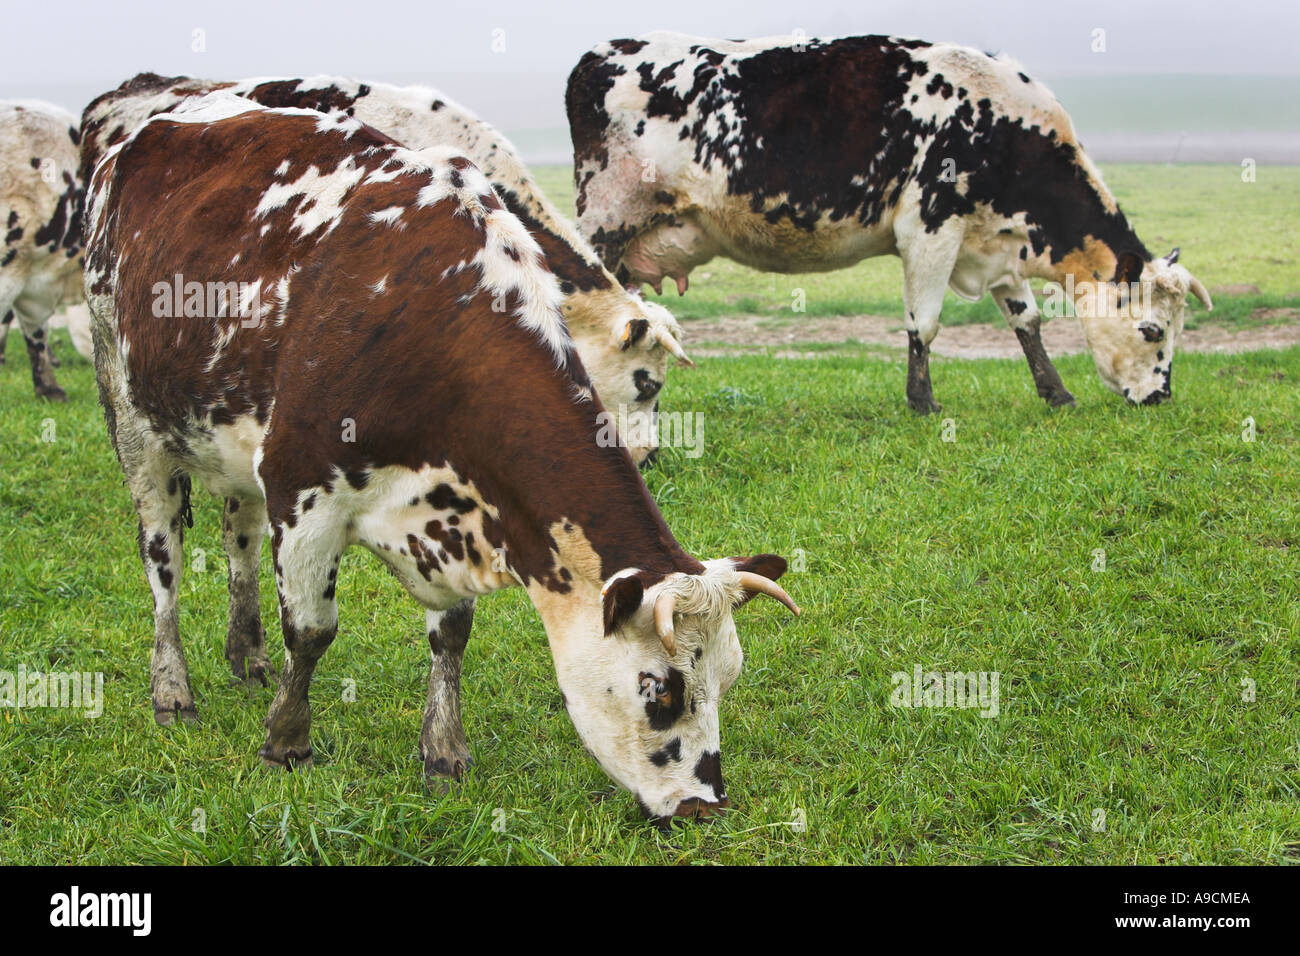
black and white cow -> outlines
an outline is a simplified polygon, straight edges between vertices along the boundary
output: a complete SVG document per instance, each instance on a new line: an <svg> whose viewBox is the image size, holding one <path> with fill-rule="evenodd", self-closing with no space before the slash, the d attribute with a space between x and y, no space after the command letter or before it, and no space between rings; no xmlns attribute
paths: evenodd
<svg viewBox="0 0 1300 956"><path fill-rule="evenodd" d="M786 563L775 555L699 562L674 540L626 449L600 440L602 411L562 318L563 292L540 247L466 156L442 146L413 151L342 113L262 108L246 99L217 92L152 119L107 152L93 174L88 202L86 286L101 403L140 520L139 547L154 603L153 707L160 724L196 715L179 629L178 596L192 476L226 501L224 544L230 559L230 616L226 652L236 677L265 680L271 671L258 610L257 557L269 522L287 661L268 718L263 760L287 768L311 763L309 686L315 666L337 634L336 582L342 552L356 543L378 556L426 611L432 666L420 746L429 778L458 778L471 760L460 720L460 667L477 595L522 584L543 620L568 713L585 745L615 781L629 788L652 817L709 814L726 805L719 756L719 701L742 667L732 608L763 592L798 610L776 582Z"/></svg>
<svg viewBox="0 0 1300 956"><path fill-rule="evenodd" d="M87 176L102 153L150 116L173 108L185 98L219 89L248 98L265 106L340 111L380 130L411 149L443 145L460 149L488 176L506 208L519 217L542 248L549 265L562 284L565 320L602 401L612 410L624 409L621 419L648 426L656 412L670 354L690 365L680 342L681 328L669 311L619 284L570 222L544 194L511 144L500 132L441 93L424 87L398 87L331 76L250 79L232 83L142 74L90 103L83 116L83 174ZM655 449L655 429L636 426L624 436L636 461L648 461Z"/></svg>
<svg viewBox="0 0 1300 956"><path fill-rule="evenodd" d="M684 293L690 270L719 254L762 270L793 273L838 269L875 255L896 254L903 262L905 321L911 347L907 399L920 413L935 410L927 363L946 288L972 301L991 293L1021 341L1040 395L1054 406L1074 402L1040 343L1040 312L1030 288L1032 278L1058 282L1078 315L1104 385L1135 403L1152 404L1170 396L1170 369L1189 290L1211 308L1208 292L1177 261L1179 251L1154 259L1131 227L1077 140L1068 115L1047 88L1030 78L1013 60L953 44L875 36L823 40L779 38L727 42L654 32L643 38L604 42L583 56L568 80L566 102L575 153L578 223L607 266L629 281L658 284L670 276Z"/></svg>
<svg viewBox="0 0 1300 956"><path fill-rule="evenodd" d="M53 401L66 401L66 394L56 381L49 344L48 318L58 309L80 299L82 187L77 176L79 161L79 132L76 117L54 105L31 101L0 101L0 273L0 364L4 363L4 343L15 316L27 346L36 396Z"/></svg>

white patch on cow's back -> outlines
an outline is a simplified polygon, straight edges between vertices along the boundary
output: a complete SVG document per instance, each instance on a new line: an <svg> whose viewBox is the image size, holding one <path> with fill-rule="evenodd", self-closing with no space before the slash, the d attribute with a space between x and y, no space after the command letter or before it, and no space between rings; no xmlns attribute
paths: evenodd
<svg viewBox="0 0 1300 956"><path fill-rule="evenodd" d="M376 211L370 213L369 218L372 222L385 224L391 226L400 218L406 207L395 205ZM367 182L372 181L368 177Z"/></svg>
<svg viewBox="0 0 1300 956"><path fill-rule="evenodd" d="M293 217L292 226L301 236L307 236L324 226L326 235L336 227L345 210L345 197L365 175L366 170L357 165L354 157L346 156L334 170L323 174L316 165L311 165L295 180L284 183L274 183L264 191L254 212L254 218L263 218L300 195L303 199Z"/></svg>

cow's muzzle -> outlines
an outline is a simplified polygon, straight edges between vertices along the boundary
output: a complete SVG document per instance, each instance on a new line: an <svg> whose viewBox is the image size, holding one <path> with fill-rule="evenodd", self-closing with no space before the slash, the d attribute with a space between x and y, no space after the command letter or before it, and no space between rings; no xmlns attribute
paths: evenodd
<svg viewBox="0 0 1300 956"><path fill-rule="evenodd" d="M677 818L694 819L707 819L720 816L731 806L728 798L724 796L717 801L710 801L695 797L680 802L672 815Z"/></svg>
<svg viewBox="0 0 1300 956"><path fill-rule="evenodd" d="M730 807L729 797L724 796L716 801L710 801L696 796L680 801L671 815L663 816L654 814L643 802L638 799L638 805L643 816L662 829L668 829L674 819L693 820L708 820L719 817Z"/></svg>

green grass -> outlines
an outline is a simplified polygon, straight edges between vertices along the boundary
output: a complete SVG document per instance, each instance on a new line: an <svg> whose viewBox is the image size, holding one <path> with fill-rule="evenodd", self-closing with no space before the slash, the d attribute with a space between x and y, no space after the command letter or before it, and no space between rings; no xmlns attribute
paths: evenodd
<svg viewBox="0 0 1300 956"><path fill-rule="evenodd" d="M1163 255L1179 245L1182 262L1211 289L1223 285L1250 284L1260 288L1260 296L1216 297L1214 321L1244 323L1256 309L1300 306L1300 166L1269 166L1256 169L1256 182L1243 184L1241 167L1226 165L1115 164L1103 167L1104 178L1152 254ZM695 270L687 296L679 298L668 282L660 300L684 321L741 313L799 318L791 309L795 289L805 291L807 316L872 314L902 318L902 269L896 257L880 257L837 272L797 275L762 273L720 258ZM947 294L942 320L945 325L1004 321L990 298L972 304ZM539 184L565 211L573 212L573 190L570 167L552 166L535 169ZM1207 316L1196 302L1188 313L1190 326Z"/></svg>
<svg viewBox="0 0 1300 956"><path fill-rule="evenodd" d="M1023 361L934 361L934 383L957 440L943 442L943 421L906 410L902 365L849 352L815 360L711 359L671 376L664 407L705 413L705 453L696 460L670 448L647 478L678 538L703 557L773 549L807 563L782 581L806 611L795 621L773 602L756 602L737 613L746 669L723 705L723 762L735 810L717 823L655 831L584 753L561 705L540 622L518 589L483 599L465 664L465 725L477 767L451 794L426 794L416 749L427 664L421 613L368 553L352 550L341 568L339 635L313 686L315 770L294 776L258 766L269 692L230 688L224 659L225 577L215 500L197 495L188 562L203 548L207 569L184 576L181 624L203 724L159 730L149 708L150 600L136 554L134 516L94 398L93 373L59 335L67 406L36 405L19 343L0 379L0 669L103 671L107 704L98 720L61 710L0 710L0 863L216 862L649 863L862 862L1280 863L1300 861L1300 735L1296 719L1300 621L1300 351L1178 356L1175 401L1163 407L1129 409L1103 390L1084 355L1059 362L1081 407L1051 414L1036 397ZM1000 673L1000 715L890 707L891 673L923 668ZM283 661L267 554L263 562L263 606L273 658ZM1241 440L1246 417L1255 419L1258 440ZM356 702L342 700L346 679L356 681ZM1094 549L1105 549L1106 570L1094 572Z"/></svg>

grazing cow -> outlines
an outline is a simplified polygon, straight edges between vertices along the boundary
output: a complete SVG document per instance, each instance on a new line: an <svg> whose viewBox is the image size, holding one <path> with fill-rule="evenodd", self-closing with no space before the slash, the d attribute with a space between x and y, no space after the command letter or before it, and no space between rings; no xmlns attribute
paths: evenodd
<svg viewBox="0 0 1300 956"><path fill-rule="evenodd" d="M574 148L579 228L619 278L656 285L671 276L684 294L690 270L719 254L758 269L794 273L838 269L875 255L897 254L903 262L905 323L909 338L908 402L920 413L936 410L929 377L929 346L938 329L945 288L973 301L991 293L1023 346L1039 394L1053 406L1074 403L1042 346L1031 278L1052 280L1071 297L1104 385L1135 403L1152 404L1170 396L1170 367L1190 290L1210 309L1207 290L1170 256L1154 259L1139 240L1077 140L1068 115L1052 95L1011 60L956 45L876 36L823 40L714 41L656 32L641 39L604 42L583 56L568 80L566 102Z"/></svg>
<svg viewBox="0 0 1300 956"><path fill-rule="evenodd" d="M440 145L459 148L487 175L506 208L520 218L541 247L565 294L564 314L578 351L604 404L615 412L623 405L627 421L648 426L656 412L670 353L686 364L691 364L678 341L682 330L665 307L643 300L639 292L621 287L570 222L547 200L510 143L495 129L441 94L426 88L368 84L336 77L258 79L229 83L141 74L91 103L84 113L83 175L88 175L101 154L151 115L170 110L188 96L221 89L269 106L344 112L414 149ZM634 427L624 436L636 462L649 461L655 449L655 431L648 427Z"/></svg>
<svg viewBox="0 0 1300 956"><path fill-rule="evenodd" d="M36 396L53 401L66 401L66 394L56 380L49 344L48 320L55 310L68 302L68 288L79 289L83 192L77 173L79 133L75 117L58 107L30 101L0 101L0 221L4 237L0 250L0 364L4 363L4 345L10 325L16 316L27 347ZM78 290L71 299L81 298Z"/></svg>
<svg viewBox="0 0 1300 956"><path fill-rule="evenodd" d="M680 548L625 449L599 440L599 404L561 316L562 292L538 245L467 157L441 146L414 152L344 114L265 108L220 92L148 121L103 158L88 191L86 293L93 316L97 376L107 423L140 519L139 548L154 599L153 706L159 724L196 716L178 625L177 599L192 475L225 501L224 543L230 558L228 658L237 678L265 679L270 671L258 609L256 573L263 532L270 528L287 663L267 719L263 761L288 768L310 764L308 688L314 669L337 633L337 573L343 551L358 543L379 557L426 612L432 665L420 747L429 779L457 778L471 762L460 721L459 674L477 595L518 584L526 589L545 626L566 708L583 742L614 780L633 791L651 816L708 814L725 805L719 758L719 699L738 676L742 658L731 610L754 594L767 593L798 611L776 582L786 563L774 554L701 563Z"/></svg>

